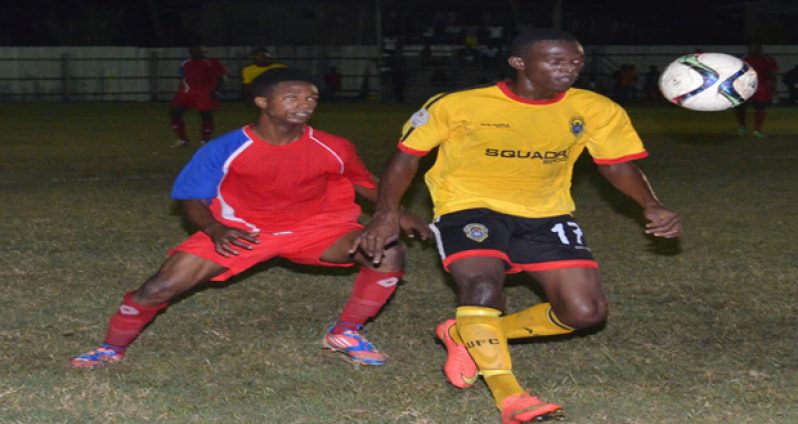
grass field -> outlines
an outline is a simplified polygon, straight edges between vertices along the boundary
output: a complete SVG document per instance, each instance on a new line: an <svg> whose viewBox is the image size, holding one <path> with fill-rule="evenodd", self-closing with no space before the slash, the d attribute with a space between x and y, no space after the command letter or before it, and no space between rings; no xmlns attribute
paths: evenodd
<svg viewBox="0 0 798 424"><path fill-rule="evenodd" d="M138 286L163 261L164 251L183 239L188 231L169 198L171 183L194 149L172 150L164 104L0 104L0 217L2 290L0 294L0 423L499 423L499 415L484 384L463 392L446 384L441 371L445 351L434 342L434 325L453 314L454 295L431 243L409 243L408 274L392 301L367 330L370 339L390 357L386 367L355 369L320 347L320 338L346 299L354 275L349 271L304 268L276 260L224 284L203 287L161 315L130 350L124 365L91 371L69 369L67 359L98 344L123 292ZM601 264L612 305L610 321L600 332L522 343L512 346L515 369L521 382L545 398L563 403L571 423L798 423L798 269L796 255L798 191L798 109L771 108L768 139L737 138L731 112L699 113L662 106L629 109L653 156L641 162L663 201L683 214L686 232L679 242L654 241L643 234L638 209L603 183L587 159L578 164L573 190L580 222ZM321 106L313 125L352 138L371 170L378 172L395 145L400 125L414 108L380 104L341 103ZM522 277L513 276L508 287L509 312L540 301L539 291ZM251 109L227 103L218 115L219 131L231 130L253 117ZM426 192L419 179L406 205L420 214L430 214ZM196 117L189 116L190 131L198 132Z"/></svg>

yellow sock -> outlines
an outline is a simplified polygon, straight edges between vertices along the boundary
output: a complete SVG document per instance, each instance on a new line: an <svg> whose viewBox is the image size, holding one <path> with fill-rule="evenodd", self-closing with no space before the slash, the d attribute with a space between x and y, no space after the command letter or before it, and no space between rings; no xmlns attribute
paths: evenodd
<svg viewBox="0 0 798 424"><path fill-rule="evenodd" d="M501 408L502 401L511 395L524 392L512 372L512 365L507 340L501 326L500 311L495 309L482 307L465 306L457 308L456 317L458 333L478 367L495 400L497 407Z"/></svg>
<svg viewBox="0 0 798 424"><path fill-rule="evenodd" d="M549 303L541 303L519 312L502 317L501 322L502 328L507 338L510 339L567 334L573 332L573 328L561 322L553 312Z"/></svg>

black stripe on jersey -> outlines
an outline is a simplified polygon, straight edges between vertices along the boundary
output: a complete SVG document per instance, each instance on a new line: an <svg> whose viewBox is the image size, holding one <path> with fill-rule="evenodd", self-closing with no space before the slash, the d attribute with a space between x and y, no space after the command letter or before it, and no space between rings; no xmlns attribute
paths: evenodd
<svg viewBox="0 0 798 424"><path fill-rule="evenodd" d="M440 94L429 99L427 103L421 107L422 109L429 110L429 108L442 98L450 94L465 91L497 85L494 83L488 83L486 84L477 86ZM412 133L415 128L411 127L400 139L400 142L402 142Z"/></svg>
<svg viewBox="0 0 798 424"><path fill-rule="evenodd" d="M427 110L434 104L441 99L451 93L443 93L433 97L427 103L422 106L422 109ZM415 127L410 127L410 129L400 138L400 142L402 142L414 131Z"/></svg>

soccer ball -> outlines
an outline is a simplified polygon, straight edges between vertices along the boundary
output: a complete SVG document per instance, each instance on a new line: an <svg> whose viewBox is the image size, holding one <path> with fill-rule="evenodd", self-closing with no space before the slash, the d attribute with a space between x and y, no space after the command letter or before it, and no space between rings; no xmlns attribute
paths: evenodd
<svg viewBox="0 0 798 424"><path fill-rule="evenodd" d="M696 53L679 57L668 66L662 74L659 80L659 88L666 99L672 103L692 110L703 111L719 111L740 105L753 95L757 87L757 76L755 70L742 60L731 55L720 53Z"/></svg>

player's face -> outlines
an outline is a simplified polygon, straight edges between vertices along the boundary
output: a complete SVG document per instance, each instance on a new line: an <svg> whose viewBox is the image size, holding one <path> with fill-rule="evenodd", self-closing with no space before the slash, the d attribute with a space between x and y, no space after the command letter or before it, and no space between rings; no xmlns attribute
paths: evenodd
<svg viewBox="0 0 798 424"><path fill-rule="evenodd" d="M319 94L316 86L307 82L299 81L285 81L279 83L273 87L270 94L266 97L260 97L256 98L256 104L274 121L281 121L290 124L305 124L312 116L318 104Z"/></svg>
<svg viewBox="0 0 798 424"><path fill-rule="evenodd" d="M510 57L508 62L518 73L519 83L523 84L535 97L544 98L550 98L570 88L576 81L584 65L584 52L580 43L571 41L557 40L546 40L536 42L525 49L521 57L516 56Z"/></svg>

